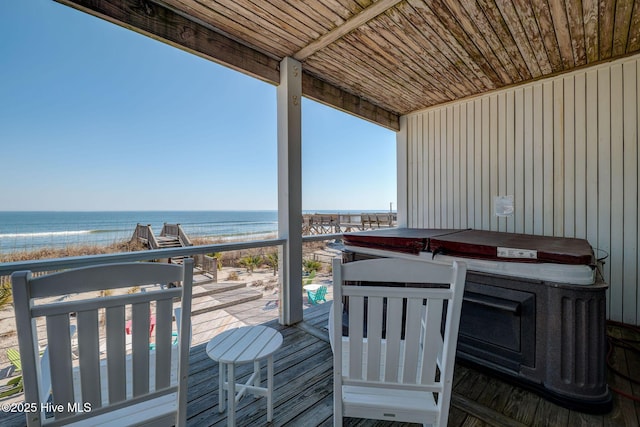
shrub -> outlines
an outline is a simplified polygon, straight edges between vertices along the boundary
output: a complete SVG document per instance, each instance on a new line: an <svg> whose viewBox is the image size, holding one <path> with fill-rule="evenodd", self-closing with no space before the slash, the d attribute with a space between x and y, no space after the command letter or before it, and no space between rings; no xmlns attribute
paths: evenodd
<svg viewBox="0 0 640 427"><path fill-rule="evenodd" d="M227 279L229 281L238 281L239 277L237 272L236 271L232 271L228 274Z"/></svg>
<svg viewBox="0 0 640 427"><path fill-rule="evenodd" d="M316 270L312 271L311 272L307 278L303 280L303 286L305 285L312 284L316 276Z"/></svg>
<svg viewBox="0 0 640 427"><path fill-rule="evenodd" d="M240 266L246 268L247 272L252 273L254 269L261 266L263 262L262 256L258 255L248 255L241 258L238 262Z"/></svg>
<svg viewBox="0 0 640 427"><path fill-rule="evenodd" d="M319 261L306 259L308 260L303 260L303 270L308 273L316 272L318 271L322 268L322 264Z"/></svg>
<svg viewBox="0 0 640 427"><path fill-rule="evenodd" d="M273 273L274 277L277 274L279 265L279 256L277 251L276 251L268 253L265 258L265 262L273 269Z"/></svg>
<svg viewBox="0 0 640 427"><path fill-rule="evenodd" d="M4 307L4 306L12 303L12 288L10 283L6 282L7 283L3 283L0 287L0 308Z"/></svg>
<svg viewBox="0 0 640 427"><path fill-rule="evenodd" d="M207 255L214 258L215 258L217 263L217 268L219 271L222 270L223 266L222 259L223 261L223 252L217 252L213 253Z"/></svg>

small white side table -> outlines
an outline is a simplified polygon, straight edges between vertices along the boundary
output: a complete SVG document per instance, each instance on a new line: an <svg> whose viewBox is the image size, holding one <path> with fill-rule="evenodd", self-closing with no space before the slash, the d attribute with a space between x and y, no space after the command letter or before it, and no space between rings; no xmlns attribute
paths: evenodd
<svg viewBox="0 0 640 427"><path fill-rule="evenodd" d="M267 422L272 421L273 413L273 354L281 345L283 341L282 335L274 329L260 325L258 326L249 326L228 330L216 336L207 344L206 352L209 357L219 363L219 411L223 413L228 399L228 426L235 426L235 412L236 404L247 391L255 396L267 396ZM245 384L235 384L235 364L254 362L254 372ZM260 387L261 382L260 373L260 361L267 357L267 387ZM225 398L225 389L229 398Z"/></svg>

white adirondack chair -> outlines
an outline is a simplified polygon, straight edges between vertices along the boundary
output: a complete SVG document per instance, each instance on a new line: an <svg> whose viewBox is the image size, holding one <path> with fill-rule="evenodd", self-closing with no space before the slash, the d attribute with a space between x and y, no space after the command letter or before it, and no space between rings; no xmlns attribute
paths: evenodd
<svg viewBox="0 0 640 427"><path fill-rule="evenodd" d="M414 422L426 425L447 426L458 332L466 273L465 263L456 262L451 265L437 264L433 262L388 258L381 258L342 264L339 258L333 261L334 305L331 310L329 326L334 357L334 425L342 426L342 416L404 422ZM348 308L348 336L343 336L343 302ZM409 284L413 287L396 287L384 286L391 283ZM374 285L358 286L362 282L378 282ZM429 287L414 287L418 284L428 284Z"/></svg>
<svg viewBox="0 0 640 427"><path fill-rule="evenodd" d="M185 258L184 265L153 263L133 263L111 264L74 269L35 278L28 271L16 272L11 276L26 401L34 411L27 413L27 426L56 425L105 425L120 426L131 425L184 426L186 422L186 393L187 389L193 261ZM120 289L152 284L166 285L171 282L181 282L182 286L141 293L124 293L95 297L96 291ZM48 364L39 364L37 318L44 318L46 325ZM76 313L78 357L73 360L70 327L71 313ZM179 298L181 306L177 345L173 345L172 330L174 307ZM128 311L132 317L131 353L127 354L125 334L125 316ZM153 308L155 312L155 345L150 349L150 315ZM106 355L101 360L100 339L101 330L106 336ZM50 388L53 401L45 402ZM76 295L68 299L52 298L67 295ZM103 315L105 320L103 329L99 320Z"/></svg>

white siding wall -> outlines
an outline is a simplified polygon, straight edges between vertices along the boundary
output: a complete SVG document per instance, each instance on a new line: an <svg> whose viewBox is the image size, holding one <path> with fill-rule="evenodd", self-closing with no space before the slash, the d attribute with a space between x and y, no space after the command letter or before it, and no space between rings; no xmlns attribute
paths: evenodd
<svg viewBox="0 0 640 427"><path fill-rule="evenodd" d="M466 228L585 238L594 246L609 254L604 270L605 278L610 285L608 296L609 318L640 325L639 258L638 194L639 178L638 123L640 119L640 55L471 99L407 115L401 122L403 130L398 134L399 152L399 210L406 210L400 216L407 227ZM514 195L516 213L510 219L493 216L493 198L498 195Z"/></svg>

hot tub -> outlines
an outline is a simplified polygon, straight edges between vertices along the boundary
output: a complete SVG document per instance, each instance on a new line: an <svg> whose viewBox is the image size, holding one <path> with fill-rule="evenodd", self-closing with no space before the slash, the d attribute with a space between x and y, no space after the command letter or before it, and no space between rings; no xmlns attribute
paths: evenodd
<svg viewBox="0 0 640 427"><path fill-rule="evenodd" d="M387 229L368 232L344 234L345 251L343 257L345 262L374 257L400 257L448 262L458 259L466 262L468 269L460 328L457 356L459 361L468 363L535 391L548 399L565 407L585 412L602 413L610 411L613 401L606 382L606 285L598 272L592 248L586 240L472 230L412 229Z"/></svg>

